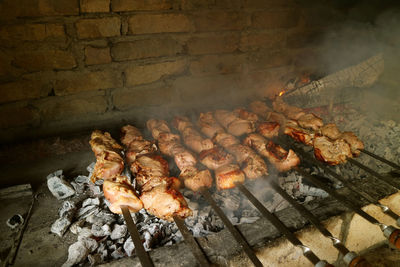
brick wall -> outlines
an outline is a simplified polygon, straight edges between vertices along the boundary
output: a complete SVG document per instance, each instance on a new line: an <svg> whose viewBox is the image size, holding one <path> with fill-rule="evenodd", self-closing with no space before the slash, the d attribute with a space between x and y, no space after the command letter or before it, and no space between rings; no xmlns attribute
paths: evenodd
<svg viewBox="0 0 400 267"><path fill-rule="evenodd" d="M308 5L295 0L76 0L2 0L0 4L0 138L4 143L19 138L65 133L82 130L119 126L126 121L139 124L151 116L167 117L175 112L208 107L216 103L223 105L242 102L246 99L276 92L286 80L298 72L322 70L314 55L320 51L316 37L343 17L343 12L339 8L329 6L331 1L309 1Z"/></svg>

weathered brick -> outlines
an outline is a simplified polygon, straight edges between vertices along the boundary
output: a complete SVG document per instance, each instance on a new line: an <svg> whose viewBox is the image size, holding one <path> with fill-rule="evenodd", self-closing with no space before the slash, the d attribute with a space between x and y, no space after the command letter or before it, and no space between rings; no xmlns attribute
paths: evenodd
<svg viewBox="0 0 400 267"><path fill-rule="evenodd" d="M286 32L272 32L274 33L266 32L254 32L252 33L247 33L242 35L240 42L240 50L243 51L259 50L261 48L280 48L285 47L286 43Z"/></svg>
<svg viewBox="0 0 400 267"><path fill-rule="evenodd" d="M219 35L213 34L206 36L198 37L194 37L187 41L188 53L194 55L205 54L226 53L235 51L238 47L239 39L239 34L229 34Z"/></svg>
<svg viewBox="0 0 400 267"><path fill-rule="evenodd" d="M41 81L38 80L22 79L17 81L0 84L0 103L12 102L13 101L38 98L47 94L43 90L43 85Z"/></svg>
<svg viewBox="0 0 400 267"><path fill-rule="evenodd" d="M233 75L211 75L199 77L182 77L178 78L174 81L173 86L177 91L181 98L181 103L191 106L196 107L203 106L207 104L211 105L217 103L229 103L235 100L235 96L239 89L237 84Z"/></svg>
<svg viewBox="0 0 400 267"><path fill-rule="evenodd" d="M85 49L85 62L87 65L106 64L111 62L112 61L110 53L110 48L108 47L103 48L99 48L88 46Z"/></svg>
<svg viewBox="0 0 400 267"><path fill-rule="evenodd" d="M167 62L138 66L134 66L130 67L125 71L126 79L126 86L132 86L149 83L156 81L163 77L180 73L184 71L186 64L186 60L178 60L180 61Z"/></svg>
<svg viewBox="0 0 400 267"><path fill-rule="evenodd" d="M268 53L264 52L251 53L248 58L248 63L251 70L258 70L271 68L289 65L293 62L292 61L291 55L282 51L272 52Z"/></svg>
<svg viewBox="0 0 400 267"><path fill-rule="evenodd" d="M299 13L295 10L275 10L271 11L266 11L254 12L252 20L252 27L260 29L266 29L285 28L289 28L294 27L298 24L299 18Z"/></svg>
<svg viewBox="0 0 400 267"><path fill-rule="evenodd" d="M4 14L6 18L19 17L28 17L49 16L72 15L79 15L79 6L77 1L65 0L56 0L58 1L50 0L5 0L0 2L0 15Z"/></svg>
<svg viewBox="0 0 400 267"><path fill-rule="evenodd" d="M14 103L0 106L0 128L4 129L13 128L21 126L31 127L37 125L40 121L40 117L37 110L24 104L27 104L18 102Z"/></svg>
<svg viewBox="0 0 400 267"><path fill-rule="evenodd" d="M180 2L180 8L183 10L189 10L210 9L225 9L223 10L230 9L239 9L241 8L242 0L216 0L218 1L212 0L185 0Z"/></svg>
<svg viewBox="0 0 400 267"><path fill-rule="evenodd" d="M157 84L153 85L149 85L132 88L126 88L113 91L113 103L116 108L120 110L127 110L131 108L138 107L161 106L159 105L168 104L172 101L178 98L175 91L174 87L168 87L162 84Z"/></svg>
<svg viewBox="0 0 400 267"><path fill-rule="evenodd" d="M0 27L0 39L8 41L42 41L46 40L48 41L55 40L59 40L63 41L66 37L63 25L59 24L25 24L21 25L9 25Z"/></svg>
<svg viewBox="0 0 400 267"><path fill-rule="evenodd" d="M145 0L147 1L139 0L113 0L112 3L112 11L117 12L132 11L153 10L165 10L172 9L173 5L173 0Z"/></svg>
<svg viewBox="0 0 400 267"><path fill-rule="evenodd" d="M320 33L316 32L309 32L303 31L301 32L293 33L288 35L287 38L287 47L290 48L298 48L316 45L321 42L322 42L321 37L324 36Z"/></svg>
<svg viewBox="0 0 400 267"><path fill-rule="evenodd" d="M103 71L93 71L91 72L87 71L73 72L75 71L59 72L57 76L54 88L56 95L61 95L74 94L78 93L82 91L91 91L95 90L122 87L123 83L121 73L114 71L110 71L107 70Z"/></svg>
<svg viewBox="0 0 400 267"><path fill-rule="evenodd" d="M54 69L71 69L77 66L76 60L71 52L62 50L38 50L34 51L27 51L16 53L14 63L17 66L29 71L51 70Z"/></svg>
<svg viewBox="0 0 400 267"><path fill-rule="evenodd" d="M2 50L4 51L0 51L0 77L3 76L9 78L14 76L18 76L21 72L21 70L13 66L12 63L14 56L14 51L12 50Z"/></svg>
<svg viewBox="0 0 400 267"><path fill-rule="evenodd" d="M82 12L86 13L101 12L109 12L110 10L110 0L80 0L81 13Z"/></svg>
<svg viewBox="0 0 400 267"><path fill-rule="evenodd" d="M129 33L134 34L159 33L168 32L187 32L192 29L192 25L190 21L186 15L180 14L139 14L132 16L128 19L129 29Z"/></svg>
<svg viewBox="0 0 400 267"><path fill-rule="evenodd" d="M278 1L272 0L243 0L242 3L243 7L246 8L252 8L257 9L264 8L269 9L272 7L281 7L285 6L292 7L296 5L296 4L295 0L282 0Z"/></svg>
<svg viewBox="0 0 400 267"><path fill-rule="evenodd" d="M70 120L75 119L86 117L95 114L100 114L104 113L107 109L107 100L104 92L100 91L101 92L83 92L79 94L75 95L46 98L32 103L40 112L42 120L48 123L52 121L66 120Z"/></svg>
<svg viewBox="0 0 400 267"><path fill-rule="evenodd" d="M87 19L82 19L77 22L76 26L78 38L82 39L91 38L110 37L119 36L120 34L121 22L120 18L116 17L109 17L105 18Z"/></svg>
<svg viewBox="0 0 400 267"><path fill-rule="evenodd" d="M208 55L200 57L199 59L191 62L190 66L190 70L193 75L215 74L219 73L224 74L236 72L240 72L245 61L245 56L242 54L231 55L230 53L226 55Z"/></svg>
<svg viewBox="0 0 400 267"><path fill-rule="evenodd" d="M139 40L131 42L120 42L115 44L111 49L111 54L113 59L117 61L121 61L138 59L147 58L167 56L173 56L181 53L183 49L182 45L175 40L171 38L156 38L152 39L147 39Z"/></svg>
<svg viewBox="0 0 400 267"><path fill-rule="evenodd" d="M196 31L213 31L234 30L238 30L243 29L246 25L246 20L244 14L239 12L212 11L201 11L203 12L198 12L193 15L193 18Z"/></svg>

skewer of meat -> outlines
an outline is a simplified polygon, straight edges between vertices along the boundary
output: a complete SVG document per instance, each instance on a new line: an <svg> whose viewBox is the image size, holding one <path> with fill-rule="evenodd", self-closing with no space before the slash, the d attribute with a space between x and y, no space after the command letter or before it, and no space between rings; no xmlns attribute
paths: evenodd
<svg viewBox="0 0 400 267"><path fill-rule="evenodd" d="M91 136L90 145L97 159L94 171L91 179L93 183L99 180L103 180L103 186L104 196L110 203L109 208L111 212L120 214L122 213L121 206L127 206L130 212L136 212L143 208L143 203L136 194L135 190L128 177L121 175L124 167L124 162L122 156L122 148L111 136L108 132L102 132L96 129Z"/></svg>
<svg viewBox="0 0 400 267"><path fill-rule="evenodd" d="M157 137L157 141L161 151L165 155L173 157L175 162L181 173L179 177L183 182L185 186L193 191L197 191L203 188L208 188L212 186L212 178L209 170L200 170L196 167L197 163L197 160L192 153L181 144L180 136L172 133L171 132L166 121L152 119L147 122L147 128L151 131L153 136ZM210 142L201 140L197 137L186 140L193 145L193 148L198 149L206 148L210 147ZM170 136L167 139L166 136Z"/></svg>
<svg viewBox="0 0 400 267"><path fill-rule="evenodd" d="M216 185L219 190L224 189L229 189L235 187L235 184L244 182L245 176L238 165L233 163L233 156L224 151L220 146L216 146L211 142L213 144L213 148L201 150L198 154L199 158L202 164L215 172ZM180 132L183 137L185 144L189 147L194 146L189 142L196 137L203 140L208 140L210 139L203 138L199 132L195 128L188 118L184 117L175 117L172 124ZM218 136L223 129L212 121L210 119L212 118L209 113L207 120L219 129L215 135Z"/></svg>
<svg viewBox="0 0 400 267"><path fill-rule="evenodd" d="M291 150L287 151L281 147L275 144L271 141L267 141L263 136L269 139L274 137L278 135L279 131L279 124L275 122L261 122L257 121L258 117L255 113L250 112L243 109L237 109L230 113L234 115L240 116L242 120L245 120L254 124L258 124L256 128L258 133L262 134L258 140L262 142L263 146L261 147L258 146L254 147L252 146L250 141L252 136L254 137L258 137L258 135L251 134L246 136L251 136L245 140L249 141L244 143L254 149L261 155L267 158L269 162L275 166L275 168L282 172L287 171L293 167L299 164L300 161L297 155ZM254 152L255 156L254 155L251 157L255 159L260 157ZM260 104L255 105L262 109ZM236 149L236 151L243 151L243 149L240 150ZM219 122L223 122L221 118L220 118ZM217 134L215 138L220 134Z"/></svg>
<svg viewBox="0 0 400 267"><path fill-rule="evenodd" d="M213 138L214 142L220 145L224 148L231 154L232 154L248 179L255 179L264 176L268 175L267 167L263 159L259 157L256 153L247 147L240 144L240 140L231 134L222 131L222 128ZM210 123L214 125L219 125L212 115L211 113L207 118ZM199 126L203 125L202 123L202 119L200 116L199 121ZM234 113L231 117L237 117ZM225 124L228 125L228 123Z"/></svg>
<svg viewBox="0 0 400 267"><path fill-rule="evenodd" d="M139 130L133 126L127 125L122 128L122 136L121 140L127 151L128 162L130 162L130 170L136 177L136 182L140 189L140 199L142 200L144 208L150 213L162 219L172 221L174 216L185 218L192 214L183 196L178 190L181 184L178 178L169 176L169 169L167 161L159 155L155 153L156 147L150 142L144 139Z"/></svg>

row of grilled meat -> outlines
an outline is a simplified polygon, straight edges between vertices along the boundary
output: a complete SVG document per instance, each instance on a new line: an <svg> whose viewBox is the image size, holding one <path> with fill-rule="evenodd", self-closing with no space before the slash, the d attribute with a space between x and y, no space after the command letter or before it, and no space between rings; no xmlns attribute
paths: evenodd
<svg viewBox="0 0 400 267"><path fill-rule="evenodd" d="M237 183L243 183L246 179L256 179L268 175L268 168L262 157L266 158L274 168L281 172L287 171L299 164L300 160L292 150L287 151L270 140L282 132L303 143L314 147L315 156L320 160L332 165L345 162L348 157L356 156L363 147L362 142L351 132L341 133L334 124L323 124L322 119L299 108L287 105L279 98L273 102L272 109L260 101L252 102L249 107L251 111L240 108L231 111L223 110L201 113L195 126L187 117L175 117L171 124L179 134L174 133L166 121L154 119L147 121L147 127L158 144L145 139L137 128L128 125L123 127L121 141L125 148L126 161L132 173L136 178L139 193L138 195L127 177L121 175L124 168L123 149L108 133L93 132L90 143L97 159L93 179L104 179L103 191L110 204L110 210L120 214L120 205L127 205L133 213L143 207L150 213L162 219L172 220L172 216L186 217L192 214L184 198L178 190L182 183L189 189L195 191L212 187L214 173L217 189L227 189L235 187ZM163 155L173 158L180 171L179 179L169 176L168 162L157 152L158 148Z"/></svg>
<svg viewBox="0 0 400 267"><path fill-rule="evenodd" d="M281 98L277 98L273 103L271 109L264 103L260 101L255 101L250 104L250 109L257 114L261 116L266 120L279 123L284 134L288 135L297 141L314 148L314 154L317 159L330 165L335 165L345 163L348 158L356 157L364 147L363 143L353 132L341 132L334 123L324 124L322 119L312 113L308 113L303 109L286 104Z"/></svg>

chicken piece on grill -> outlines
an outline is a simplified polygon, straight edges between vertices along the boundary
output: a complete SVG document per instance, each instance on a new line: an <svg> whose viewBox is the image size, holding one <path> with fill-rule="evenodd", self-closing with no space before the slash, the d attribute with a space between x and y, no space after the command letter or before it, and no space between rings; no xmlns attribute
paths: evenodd
<svg viewBox="0 0 400 267"><path fill-rule="evenodd" d="M213 148L208 150L202 151L199 155L200 162L208 168L212 170L215 170L224 165L226 165L233 162L234 160L233 156L227 153L220 147L217 146Z"/></svg>
<svg viewBox="0 0 400 267"><path fill-rule="evenodd" d="M95 154L96 157L101 153L105 151L114 152L118 154L121 154L123 147L116 142L111 136L108 132L104 132L104 133L99 130L94 130L91 135L91 139L89 142L91 146L92 150Z"/></svg>
<svg viewBox="0 0 400 267"><path fill-rule="evenodd" d="M160 156L152 154L142 155L138 157L132 164L130 168L132 174L136 175L136 181L139 186L142 186L150 180L159 177L165 177L169 175L169 169L168 162Z"/></svg>
<svg viewBox="0 0 400 267"><path fill-rule="evenodd" d="M309 146L313 146L313 140L315 135L314 132L304 129L298 126L296 122L292 121L288 121L286 124L284 131L284 134L288 135L297 141Z"/></svg>
<svg viewBox="0 0 400 267"><path fill-rule="evenodd" d="M217 122L221 124L224 128L227 128L229 124L239 118L232 112L227 110L217 110L214 112L214 116Z"/></svg>
<svg viewBox="0 0 400 267"><path fill-rule="evenodd" d="M251 134L244 139L244 144L245 144L253 148L261 155L267 158L274 166L278 171L282 172L290 170L293 167L299 165L300 161L298 157L291 149L287 151L278 145L275 144L271 141L266 140L264 137L258 134Z"/></svg>
<svg viewBox="0 0 400 267"><path fill-rule="evenodd" d="M296 166L300 163L300 160L293 150L289 149L289 151L286 151L285 149L271 141L270 140L266 146L266 150L264 154L267 158L274 166L279 172L283 172L287 171Z"/></svg>
<svg viewBox="0 0 400 267"><path fill-rule="evenodd" d="M130 164L135 161L138 156L151 153L152 153L158 150L154 143L151 142L143 139L139 140L135 140L131 142L127 148L126 154L127 163Z"/></svg>
<svg viewBox="0 0 400 267"><path fill-rule="evenodd" d="M279 123L275 122L260 122L257 128L257 132L261 134L263 136L269 139L278 136L280 127Z"/></svg>
<svg viewBox="0 0 400 267"><path fill-rule="evenodd" d="M235 187L237 182L238 183L243 183L245 180L245 175L237 164L227 164L222 166L215 170L216 183L217 187L219 190L226 189L230 189Z"/></svg>
<svg viewBox="0 0 400 267"><path fill-rule="evenodd" d="M353 156L359 156L360 152L360 150L364 149L364 143L352 132L343 132L340 137L341 138L345 140L350 146Z"/></svg>
<svg viewBox="0 0 400 267"><path fill-rule="evenodd" d="M307 113L309 114L302 115L302 116L298 118L297 123L298 123L300 127L308 129L313 129L311 130L317 131L324 125L322 119L318 117L312 113Z"/></svg>
<svg viewBox="0 0 400 267"><path fill-rule="evenodd" d="M213 142L209 139L208 138L204 138L196 131L192 128L186 128L181 132L182 134L185 145L194 151L194 152L199 153L202 151L210 149L214 147L214 146Z"/></svg>
<svg viewBox="0 0 400 267"><path fill-rule="evenodd" d="M115 152L113 151L104 151L97 155L96 159L96 163L94 169L94 171L91 177L91 180L94 184L97 180L101 179L106 180L114 178L122 172L124 168L124 162L121 156Z"/></svg>
<svg viewBox="0 0 400 267"><path fill-rule="evenodd" d="M197 164L197 160L193 154L189 151L185 149L184 151L177 153L174 156L174 160L177 166L180 170L182 170L188 167L194 166Z"/></svg>
<svg viewBox="0 0 400 267"><path fill-rule="evenodd" d="M314 154L317 159L330 165L336 165L347 162L347 158L351 158L352 156L351 150L349 144L343 139L339 139L332 141L328 137L322 136L318 136L314 138Z"/></svg>
<svg viewBox="0 0 400 267"><path fill-rule="evenodd" d="M237 108L233 111L235 115L241 119L249 121L255 122L259 121L259 117L256 113L250 112L243 108ZM263 113L262 117L265 118L265 116L267 112Z"/></svg>
<svg viewBox="0 0 400 267"><path fill-rule="evenodd" d="M333 140L340 138L341 134L342 134L338 128L337 128L336 124L332 123L331 123L324 125L321 129L321 134Z"/></svg>
<svg viewBox="0 0 400 267"><path fill-rule="evenodd" d="M240 143L239 139L238 139L234 136L231 134L224 132L220 132L222 133L217 133L212 139L214 142L225 148Z"/></svg>
<svg viewBox="0 0 400 267"><path fill-rule="evenodd" d="M249 106L251 111L255 113L261 117L261 118L265 118L266 114L272 111L264 102L260 101L253 101Z"/></svg>
<svg viewBox="0 0 400 267"><path fill-rule="evenodd" d="M129 180L126 176L122 176L118 175L117 177L111 180L105 180L103 184L103 190L105 198L109 201L110 205L109 206L110 211L114 213L120 214L122 213L121 208L122 205L127 206L131 212L136 212L143 208L143 204L136 194L134 189Z"/></svg>
<svg viewBox="0 0 400 267"><path fill-rule="evenodd" d="M245 145L237 144L239 145L233 145L226 148L228 152L232 154L240 165L243 171L248 179L255 179L268 174L267 167L263 159L254 151L249 147Z"/></svg>
<svg viewBox="0 0 400 267"><path fill-rule="evenodd" d="M287 120L284 115L281 114L276 112L269 112L266 118L267 121L279 123L280 127L284 128L285 125Z"/></svg>
<svg viewBox="0 0 400 267"><path fill-rule="evenodd" d="M183 218L185 218L192 215L192 211L188 207L187 203L181 193L177 189L180 183L178 178L172 177L152 177L149 181L142 186L140 199L142 200L144 208L150 213L154 215L159 218L171 221L173 220L173 216L177 216Z"/></svg>
<svg viewBox="0 0 400 267"><path fill-rule="evenodd" d="M121 138L121 143L127 147L134 141L140 140L144 140L143 139L141 132L135 127L130 125L126 125L121 128L122 137Z"/></svg>
<svg viewBox="0 0 400 267"><path fill-rule="evenodd" d="M210 188L212 185L212 181L213 181L211 173L208 169L204 170L198 170L195 166L191 166L184 169L182 169L179 177L183 182L185 186L193 191L198 191L202 188L207 187L205 188Z"/></svg>
<svg viewBox="0 0 400 267"><path fill-rule="evenodd" d="M293 106L291 106L284 102L282 98L278 96L272 104L274 110L277 112L284 114L287 118L296 120L298 119L305 114L303 110L300 108Z"/></svg>
<svg viewBox="0 0 400 267"><path fill-rule="evenodd" d="M168 132L160 132L157 140L158 146L162 154L173 157L175 153L181 152L185 149L184 148L180 143L180 137L179 135ZM155 129L154 127L154 131L158 131Z"/></svg>
<svg viewBox="0 0 400 267"><path fill-rule="evenodd" d="M198 121L198 125L201 130L207 137L212 138L216 133L220 132L224 132L223 128L215 119L212 112L209 112L205 113L200 113L200 115Z"/></svg>
<svg viewBox="0 0 400 267"><path fill-rule="evenodd" d="M251 121L245 120L239 118L228 124L228 126L226 128L228 132L236 136L241 136L255 131L255 123Z"/></svg>
<svg viewBox="0 0 400 267"><path fill-rule="evenodd" d="M180 116L175 116L172 122L173 127L174 127L180 132L187 128L193 128L193 124L191 122L188 117Z"/></svg>
<svg viewBox="0 0 400 267"><path fill-rule="evenodd" d="M166 121L163 120L151 119L147 121L146 125L148 129L151 133L154 139L158 140L159 138L160 133L169 133L171 132Z"/></svg>

